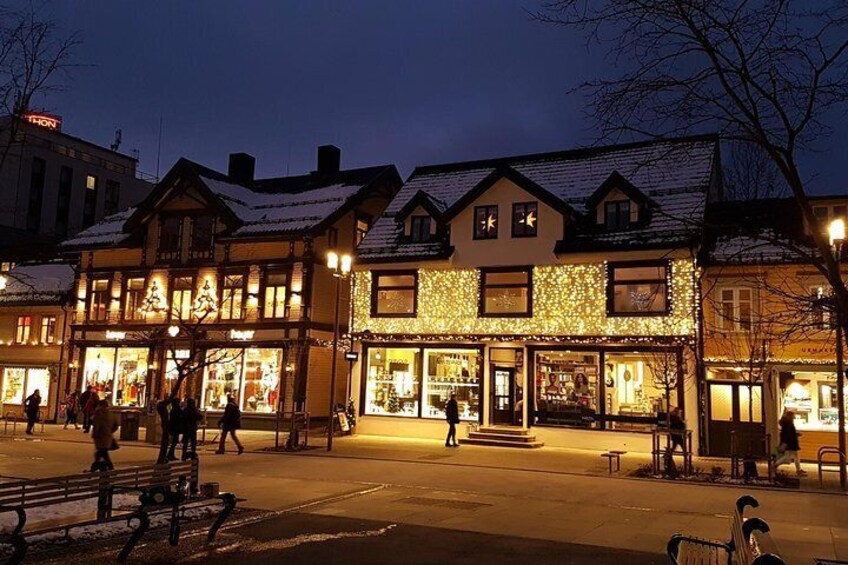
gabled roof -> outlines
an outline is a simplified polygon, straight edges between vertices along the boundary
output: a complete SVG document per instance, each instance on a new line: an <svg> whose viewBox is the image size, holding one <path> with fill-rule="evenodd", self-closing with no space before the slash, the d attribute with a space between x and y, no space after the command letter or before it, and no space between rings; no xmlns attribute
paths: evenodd
<svg viewBox="0 0 848 565"><path fill-rule="evenodd" d="M650 198L637 188L628 180L617 171L613 171L594 193L590 195L585 204L586 208L594 208L613 190L618 189L639 206L649 206L654 204Z"/></svg>
<svg viewBox="0 0 848 565"><path fill-rule="evenodd" d="M190 188L196 191L223 219L228 229L226 235L231 238L252 239L276 236L293 237L318 233L362 200L386 186L399 186L401 181L394 165L379 166L325 173L256 180L248 186L232 182L226 175L186 159L180 159L151 193L139 206L108 218L62 243L64 250L104 247L118 247L133 243L132 234L167 202L170 193ZM389 199L393 196L394 191L382 195Z"/></svg>
<svg viewBox="0 0 848 565"><path fill-rule="evenodd" d="M569 205L578 215L589 212L586 202L616 170L655 204L649 221L630 230L618 232L573 232L569 250L589 249L592 245L626 249L633 245L662 248L687 246L698 237L710 186L715 180L718 140L717 136L696 136L510 157L416 168L400 191L357 249L359 260L363 262L397 261L399 257L429 259L445 256L445 246L433 243L413 244L404 241L402 229L395 220L395 216L419 190L446 204L450 210L470 192L492 182L509 169L525 178L524 186L538 186L537 193L554 195L562 205Z"/></svg>
<svg viewBox="0 0 848 565"><path fill-rule="evenodd" d="M0 294L0 306L5 306L26 304L30 305L43 304L62 304L66 302L74 286L75 274L72 265L61 263L48 263L44 264L29 264L19 265L4 275L7 279L7 286Z"/></svg>
<svg viewBox="0 0 848 565"><path fill-rule="evenodd" d="M416 208L420 207L424 208L431 217L439 219L447 208L445 203L435 198L423 191L418 191L395 215L396 220L401 221L405 220Z"/></svg>

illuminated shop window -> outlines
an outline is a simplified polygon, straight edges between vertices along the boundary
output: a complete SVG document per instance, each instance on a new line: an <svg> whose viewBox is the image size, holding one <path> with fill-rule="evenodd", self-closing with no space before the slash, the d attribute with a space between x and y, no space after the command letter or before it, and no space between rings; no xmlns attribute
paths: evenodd
<svg viewBox="0 0 848 565"><path fill-rule="evenodd" d="M86 350L83 368L84 391L87 386L92 386L101 399L106 399L114 406L140 407L145 406L149 348L123 348L93 347Z"/></svg>
<svg viewBox="0 0 848 565"><path fill-rule="evenodd" d="M50 390L50 370L44 367L5 367L3 371L2 396L2 404L19 406L23 404L26 398L32 394L38 389L42 399L42 405L45 405L48 399Z"/></svg>
<svg viewBox="0 0 848 565"><path fill-rule="evenodd" d="M592 428L598 425L599 375L599 354L590 352L548 351L540 351L535 354L535 378L538 424L571 426Z"/></svg>
<svg viewBox="0 0 848 565"><path fill-rule="evenodd" d="M173 281L171 297L172 317L178 320L186 321L191 319L194 289L194 281L193 277L175 277Z"/></svg>
<svg viewBox="0 0 848 565"><path fill-rule="evenodd" d="M647 352L631 354L608 353L605 357L606 411L608 415L630 418L649 418L655 421L667 413L664 382L674 383L670 391L671 407L678 406L676 379L677 368L673 359L674 353ZM615 429L642 429L646 425L635 422L615 422Z"/></svg>
<svg viewBox="0 0 848 565"><path fill-rule="evenodd" d="M90 321L102 321L106 320L108 315L109 295L109 280L105 279L92 280L91 288L89 295L89 307L88 312Z"/></svg>
<svg viewBox="0 0 848 565"><path fill-rule="evenodd" d="M233 395L243 412L270 413L276 412L282 364L282 351L278 348L252 348L242 349L230 348L211 350L207 353L207 362L211 362L204 373L202 396L202 408L213 410L224 410L228 394Z"/></svg>
<svg viewBox="0 0 848 565"><path fill-rule="evenodd" d="M421 354L419 348L368 348L368 356L364 412L368 414L409 417L418 417L421 387L420 375Z"/></svg>
<svg viewBox="0 0 848 565"><path fill-rule="evenodd" d="M456 395L460 419L474 421L479 420L480 401L479 397L480 387L481 357L479 350L445 349L425 349L424 358L425 362L424 371L423 396L424 400L422 416L426 418L445 419L445 406L452 393Z"/></svg>
<svg viewBox="0 0 848 565"><path fill-rule="evenodd" d="M838 428L838 396L836 384L836 373L824 371L786 371L779 374L780 388L779 412L792 411L797 429L810 430L831 431L836 432ZM844 395L848 401L848 387Z"/></svg>

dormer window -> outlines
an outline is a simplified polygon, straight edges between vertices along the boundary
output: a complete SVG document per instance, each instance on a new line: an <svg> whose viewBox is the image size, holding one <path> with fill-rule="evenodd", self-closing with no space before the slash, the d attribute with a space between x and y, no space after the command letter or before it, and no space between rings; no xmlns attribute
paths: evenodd
<svg viewBox="0 0 848 565"><path fill-rule="evenodd" d="M215 222L214 216L195 216L191 222L191 231L190 258L195 259L211 258L213 251L213 241Z"/></svg>
<svg viewBox="0 0 848 565"><path fill-rule="evenodd" d="M410 241L414 243L421 243L430 241L431 237L431 219L429 216L421 215L417 215L410 218Z"/></svg>
<svg viewBox="0 0 848 565"><path fill-rule="evenodd" d="M474 240L497 239L498 233L498 205L490 205L488 206L475 206L474 211L475 224L474 227Z"/></svg>
<svg viewBox="0 0 848 565"><path fill-rule="evenodd" d="M631 202L628 200L617 200L613 201L609 201L605 203L605 226L608 231L615 231L628 229L631 225Z"/></svg>
<svg viewBox="0 0 848 565"><path fill-rule="evenodd" d="M538 229L538 202L529 202L527 203L517 203L513 204L512 215L512 238L536 237Z"/></svg>
<svg viewBox="0 0 848 565"><path fill-rule="evenodd" d="M161 218L160 223L159 242L158 251L160 260L169 260L178 258L180 253L182 229L182 218L177 216L167 216Z"/></svg>

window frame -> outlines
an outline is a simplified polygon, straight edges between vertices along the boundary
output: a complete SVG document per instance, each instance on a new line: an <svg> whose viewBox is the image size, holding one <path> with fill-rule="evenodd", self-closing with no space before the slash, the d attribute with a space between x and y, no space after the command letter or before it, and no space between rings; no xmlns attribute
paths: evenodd
<svg viewBox="0 0 848 565"><path fill-rule="evenodd" d="M245 319L247 295L247 284L250 273L239 271L221 273L217 282L218 286L217 291L219 292L218 301L218 319L224 321L240 321ZM240 303L239 308L237 313L233 311L235 296L234 292L230 297L225 296L228 290L238 290L241 289ZM231 277L241 277L241 286L227 287L227 279ZM230 303L229 317L224 317L225 304L228 300Z"/></svg>
<svg viewBox="0 0 848 565"><path fill-rule="evenodd" d="M142 287L140 290L142 304L146 296L148 282L147 277L143 274L127 274L122 278L121 301L122 319L125 321L140 321L145 319L145 315L136 309L131 316L128 316L129 309L126 305L130 290L128 287L130 280L142 280ZM138 288L132 291L137 292Z"/></svg>
<svg viewBox="0 0 848 565"><path fill-rule="evenodd" d="M533 318L533 266L508 266L506 267L483 267L479 269L478 302L478 318ZM489 313L485 312L485 290L488 288L527 288L528 292L527 305L527 311L523 313ZM527 281L526 285L517 283L486 285L486 275L493 273L517 273L522 272L527 273Z"/></svg>
<svg viewBox="0 0 848 565"><path fill-rule="evenodd" d="M419 287L419 279L418 270L410 270L379 270L371 271L371 311L370 313L372 318L416 318L417 314ZM379 313L378 308L378 296L380 289L378 282L381 276L413 276L413 286L387 287L396 290L413 290L413 311L410 313Z"/></svg>
<svg viewBox="0 0 848 565"><path fill-rule="evenodd" d="M27 314L17 316L15 328L15 343L19 345L27 345L30 341L32 325L32 315Z"/></svg>
<svg viewBox="0 0 848 565"><path fill-rule="evenodd" d="M157 261L180 261L182 254L182 245L185 226L185 219L184 215L168 214L159 215L158 224L156 253ZM163 248L163 239L165 222L170 220L177 220L178 224L177 236L176 238L177 244L175 249Z"/></svg>
<svg viewBox="0 0 848 565"><path fill-rule="evenodd" d="M629 230L633 225L631 218L633 204L631 200L626 199L604 201L604 226L605 230L615 232ZM622 218L622 208L625 204L627 209L626 221L626 225L623 226L618 223ZM616 218L616 225L611 227L610 224L610 207L614 207L615 213L612 217Z"/></svg>
<svg viewBox="0 0 848 565"><path fill-rule="evenodd" d="M491 205L486 205L474 206L473 211L473 215L472 230L473 240L494 240L498 239L498 233L500 228L499 215L499 207L496 203ZM495 212L495 220L494 235L478 235L478 226L477 224L478 210L486 210L484 216L488 218L488 214L493 208Z"/></svg>
<svg viewBox="0 0 848 565"><path fill-rule="evenodd" d="M211 214L198 214L189 217L188 255L190 260L212 259L214 257L215 237L215 232L217 225L217 218ZM211 229L208 246L204 247L196 247L194 239L198 220L207 219L211 220ZM182 245L182 224L181 222L180 237L180 241Z"/></svg>
<svg viewBox="0 0 848 565"><path fill-rule="evenodd" d="M516 202L512 204L511 233L511 238L534 238L538 236L539 212L539 205L538 201L529 201L525 202ZM526 233L527 228L526 224L519 224L516 222L518 209L522 207L525 219L530 206L535 207L536 223L533 229L533 233L531 234ZM520 225L524 226L525 233L517 233L516 228Z"/></svg>
<svg viewBox="0 0 848 565"><path fill-rule="evenodd" d="M750 331L755 322L755 303L756 305L755 291L753 288L744 286L721 286L717 288L718 294L715 311L716 330L725 332L742 333ZM740 306L742 302L739 297L739 290L744 290L750 293L749 303L750 315L747 329L741 325ZM721 307L725 302L721 294L726 291L732 291L732 297L731 303L733 312L732 319L726 319L723 314Z"/></svg>
<svg viewBox="0 0 848 565"><path fill-rule="evenodd" d="M56 342L57 316L53 315L42 315L40 321L39 330L39 343L46 345L54 345Z"/></svg>
<svg viewBox="0 0 848 565"><path fill-rule="evenodd" d="M609 262L607 266L606 295L606 317L610 318L623 317L643 317L666 316L671 313L673 297L668 294L671 287L671 261L666 259L659 260L633 261ZM614 308L615 292L615 286L621 285L646 284L659 283L665 285L665 306L663 310L643 312L616 312ZM645 279L615 282L615 270L625 268L644 268L647 267L664 267L666 276L662 279Z"/></svg>
<svg viewBox="0 0 848 565"><path fill-rule="evenodd" d="M91 278L87 289L86 300L86 317L87 321L100 322L108 321L110 314L110 306L111 296L112 278L101 277ZM95 295L95 292L105 292L105 311L103 317L92 317L92 311L93 299ZM104 281L106 282L106 287L105 291L94 291L94 283Z"/></svg>
<svg viewBox="0 0 848 565"><path fill-rule="evenodd" d="M194 303L197 297L198 292L197 285L197 276L194 274L189 275L181 274L174 274L169 278L168 285L168 318L172 321L177 321L190 322L195 316L194 307ZM175 288L177 279L185 278L190 280L190 289L189 310L187 318L182 318L178 315L175 316L176 312L176 307L174 299L174 294L178 289ZM183 292L187 289L179 289L179 293Z"/></svg>
<svg viewBox="0 0 848 565"><path fill-rule="evenodd" d="M260 289L258 300L261 305L261 311L260 320L279 320L286 319L290 316L291 285L292 271L289 269L267 269L262 273ZM270 276L281 275L286 277L285 286L285 298L282 316L271 315L270 317L266 309L267 298L267 294L269 287L275 289L274 303L276 304L276 289L281 287L281 285L275 285L269 286L268 281Z"/></svg>
<svg viewBox="0 0 848 565"><path fill-rule="evenodd" d="M409 241L412 243L426 243L432 240L431 228L432 218L428 215L414 215L410 217L410 232ZM419 232L421 227L420 222L424 222L426 228L425 239L416 239L416 225L418 222Z"/></svg>

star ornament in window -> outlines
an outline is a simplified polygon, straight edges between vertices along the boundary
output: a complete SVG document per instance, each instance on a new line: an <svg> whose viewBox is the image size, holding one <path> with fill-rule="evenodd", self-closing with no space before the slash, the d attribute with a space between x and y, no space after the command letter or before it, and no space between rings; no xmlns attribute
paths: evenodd
<svg viewBox="0 0 848 565"><path fill-rule="evenodd" d="M496 224L497 220L493 214L489 214L486 219L481 222L484 231L489 232L494 231Z"/></svg>
<svg viewBox="0 0 848 565"><path fill-rule="evenodd" d="M536 218L535 213L531 211L526 214L522 222L529 228L533 228L536 222Z"/></svg>

